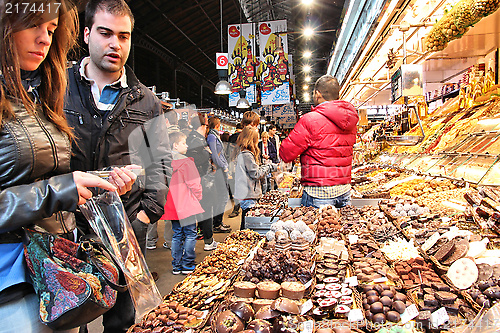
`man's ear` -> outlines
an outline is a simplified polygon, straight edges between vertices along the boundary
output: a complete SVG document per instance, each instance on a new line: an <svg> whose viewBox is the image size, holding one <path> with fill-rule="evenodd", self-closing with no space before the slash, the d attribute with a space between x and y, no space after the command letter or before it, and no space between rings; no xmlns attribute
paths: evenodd
<svg viewBox="0 0 500 333"><path fill-rule="evenodd" d="M89 40L90 29L87 26L86 28L85 26L83 36L84 41L88 46Z"/></svg>

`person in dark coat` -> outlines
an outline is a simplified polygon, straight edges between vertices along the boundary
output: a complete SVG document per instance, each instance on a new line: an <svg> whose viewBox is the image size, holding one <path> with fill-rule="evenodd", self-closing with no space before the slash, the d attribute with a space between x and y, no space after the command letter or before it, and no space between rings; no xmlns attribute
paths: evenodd
<svg viewBox="0 0 500 333"><path fill-rule="evenodd" d="M202 231L204 242L204 250L209 251L214 250L217 246L218 243L213 239L213 217L212 212L213 202L213 193L210 192L214 189L208 187L209 183L210 173L212 173L212 169L210 161L210 156L211 154L206 142L206 138L208 122L207 118L203 113L199 113L191 119L191 124L193 128L186 140L188 147L186 154L187 157L192 157L196 166L201 179L202 189L202 199L200 203L204 211L202 214L198 214L196 218L198 225Z"/></svg>
<svg viewBox="0 0 500 333"><path fill-rule="evenodd" d="M291 162L300 156L301 168L301 182L304 187L302 199L302 206L313 206L319 208L320 205L331 204L338 208L350 204L350 190L353 148L356 141L357 123L359 118L356 110L351 103L339 99L339 84L336 78L330 75L324 75L317 80L314 89L314 105L312 111L302 116L288 137L283 141L279 150L279 155L284 162Z"/></svg>

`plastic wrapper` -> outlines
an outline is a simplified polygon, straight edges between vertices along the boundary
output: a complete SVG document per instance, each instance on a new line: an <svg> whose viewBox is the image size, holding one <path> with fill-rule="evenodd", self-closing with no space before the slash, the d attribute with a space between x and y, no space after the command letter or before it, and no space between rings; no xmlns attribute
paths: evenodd
<svg viewBox="0 0 500 333"><path fill-rule="evenodd" d="M500 331L500 303L498 303L489 309L483 308L481 310L472 322L465 326L463 326L453 329L452 332L457 333L492 333Z"/></svg>
<svg viewBox="0 0 500 333"><path fill-rule="evenodd" d="M93 230L100 238L104 245L113 256L125 275L128 287L136 312L136 321L149 311L157 306L162 302L162 298L155 283L141 251L131 225L129 221L124 207L119 197L116 192L105 192L88 200L85 204L80 206L81 211L89 222Z"/></svg>

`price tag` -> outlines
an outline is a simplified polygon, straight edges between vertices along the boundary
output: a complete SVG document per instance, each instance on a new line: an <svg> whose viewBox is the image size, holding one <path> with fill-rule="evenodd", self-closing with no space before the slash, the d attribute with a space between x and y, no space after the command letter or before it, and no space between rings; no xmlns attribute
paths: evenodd
<svg viewBox="0 0 500 333"><path fill-rule="evenodd" d="M384 283L388 281L388 278L387 277L384 277L380 278L373 280L374 283Z"/></svg>
<svg viewBox="0 0 500 333"><path fill-rule="evenodd" d="M416 308L415 304L413 304L408 307L407 307L405 311L401 316L401 323L404 324L408 322L414 318L418 316L419 313L417 307Z"/></svg>
<svg viewBox="0 0 500 333"><path fill-rule="evenodd" d="M437 241L440 237L440 236L439 232L435 232L421 247L421 249L425 252L427 252Z"/></svg>
<svg viewBox="0 0 500 333"><path fill-rule="evenodd" d="M433 327L437 328L441 325L449 321L449 317L445 308L441 306L441 308L437 310L431 314L430 321Z"/></svg>
<svg viewBox="0 0 500 333"><path fill-rule="evenodd" d="M243 259L242 259L238 261L238 265L240 265L244 264L245 260Z"/></svg>
<svg viewBox="0 0 500 333"><path fill-rule="evenodd" d="M453 219L449 217L442 217L442 221L443 223L447 223L451 221Z"/></svg>
<svg viewBox="0 0 500 333"><path fill-rule="evenodd" d="M309 280L304 286L306 287L306 289L310 287L313 281L313 279Z"/></svg>
<svg viewBox="0 0 500 333"><path fill-rule="evenodd" d="M360 309L353 309L349 312L348 317L348 321L350 322L354 322L361 321L364 319L362 310Z"/></svg>
<svg viewBox="0 0 500 333"><path fill-rule="evenodd" d="M349 287L353 287L358 286L358 281L357 276L353 276L345 279L345 283L349 284Z"/></svg>
<svg viewBox="0 0 500 333"><path fill-rule="evenodd" d="M303 322L303 328L302 333L313 333L314 329L314 321L310 320Z"/></svg>
<svg viewBox="0 0 500 333"><path fill-rule="evenodd" d="M186 333L192 333L192 329L190 329L185 332Z"/></svg>
<svg viewBox="0 0 500 333"><path fill-rule="evenodd" d="M302 303L301 310L301 315L304 315L313 308L313 304L311 299L310 299L303 304Z"/></svg>
<svg viewBox="0 0 500 333"><path fill-rule="evenodd" d="M358 242L359 236L357 235L350 235L352 234L348 235L348 239L350 244L356 244Z"/></svg>
<svg viewBox="0 0 500 333"><path fill-rule="evenodd" d="M207 310L202 310L204 311L200 311L203 313L201 317L201 318L198 319L203 319L208 315L209 311Z"/></svg>
<svg viewBox="0 0 500 333"><path fill-rule="evenodd" d="M205 299L205 304L209 304L210 303L217 298L216 294L215 296L213 296L209 298L206 300Z"/></svg>

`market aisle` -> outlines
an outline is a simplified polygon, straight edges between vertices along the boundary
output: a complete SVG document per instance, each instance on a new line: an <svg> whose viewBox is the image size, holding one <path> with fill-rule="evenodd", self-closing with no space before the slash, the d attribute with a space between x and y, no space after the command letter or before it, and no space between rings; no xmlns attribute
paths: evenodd
<svg viewBox="0 0 500 333"><path fill-rule="evenodd" d="M157 249L153 250L148 250L146 256L146 260L151 271L156 271L159 275L158 281L156 282L159 290L162 296L168 294L177 283L183 280L186 275L173 275L172 270L170 250L164 249L162 245L164 241L163 238L164 223L160 222L158 226L158 233L160 237L157 243ZM233 218L229 218L228 215L232 210L232 206L229 201L225 212L223 223L230 225L233 231L238 230L240 224L241 214ZM202 261L205 256L211 253L210 251L203 251L204 244L203 240L198 240L196 246L196 262L198 263ZM98 333L102 332L102 319L100 317L88 325L89 333ZM222 242L229 233L216 233L213 238L218 242Z"/></svg>

